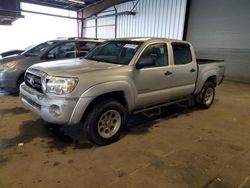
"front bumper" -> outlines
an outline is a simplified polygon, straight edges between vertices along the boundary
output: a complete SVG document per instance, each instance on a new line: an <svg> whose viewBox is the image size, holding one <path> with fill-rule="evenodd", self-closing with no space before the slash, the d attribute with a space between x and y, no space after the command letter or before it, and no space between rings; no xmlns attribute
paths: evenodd
<svg viewBox="0 0 250 188"><path fill-rule="evenodd" d="M57 96L48 96L44 94L40 93L33 89L29 87L24 83L20 86L20 97L23 104L26 108L35 113L47 122L58 124L78 124L81 119L84 111L87 105L90 101L92 99L88 98L68 98Z"/></svg>

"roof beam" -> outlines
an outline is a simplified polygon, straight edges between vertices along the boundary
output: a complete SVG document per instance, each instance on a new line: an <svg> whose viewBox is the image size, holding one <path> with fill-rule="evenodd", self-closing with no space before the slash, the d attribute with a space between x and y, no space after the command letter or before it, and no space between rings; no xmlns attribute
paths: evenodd
<svg viewBox="0 0 250 188"><path fill-rule="evenodd" d="M50 7L63 9L67 10L71 10L76 11L80 9L85 7L87 5L83 4L80 4L74 3L70 1L66 0L16 0L22 2L35 4L38 5Z"/></svg>
<svg viewBox="0 0 250 188"><path fill-rule="evenodd" d="M82 18L85 19L94 15L112 6L123 3L129 1L133 1L131 0L101 0L101 1L90 5L82 9Z"/></svg>

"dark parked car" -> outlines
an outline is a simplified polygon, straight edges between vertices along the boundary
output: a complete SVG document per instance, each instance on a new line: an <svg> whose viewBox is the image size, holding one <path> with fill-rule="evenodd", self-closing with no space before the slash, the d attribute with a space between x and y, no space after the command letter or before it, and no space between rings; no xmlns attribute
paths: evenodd
<svg viewBox="0 0 250 188"><path fill-rule="evenodd" d="M27 50L19 55L10 56L2 59L0 59L0 89L10 92L14 92L18 91L19 86L23 81L25 72L27 68L34 64L43 62L73 58L77 58L85 56L87 52L88 52L94 48L100 43L104 41L100 40L92 39L84 39L74 38L72 39L47 41Z"/></svg>

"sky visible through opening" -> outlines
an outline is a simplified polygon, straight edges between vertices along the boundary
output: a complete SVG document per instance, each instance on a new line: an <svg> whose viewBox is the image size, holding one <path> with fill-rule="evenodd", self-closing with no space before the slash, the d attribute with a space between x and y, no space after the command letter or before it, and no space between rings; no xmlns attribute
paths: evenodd
<svg viewBox="0 0 250 188"><path fill-rule="evenodd" d="M5 51L17 49L21 50L30 46L33 45L60 37L77 37L77 21L72 19L68 19L42 15L27 13L21 13L26 18L21 18L13 22L11 26L4 26L0 25L0 53ZM41 12L60 15L67 16L76 17L76 12L36 5L25 3L21 3L22 10L28 10Z"/></svg>

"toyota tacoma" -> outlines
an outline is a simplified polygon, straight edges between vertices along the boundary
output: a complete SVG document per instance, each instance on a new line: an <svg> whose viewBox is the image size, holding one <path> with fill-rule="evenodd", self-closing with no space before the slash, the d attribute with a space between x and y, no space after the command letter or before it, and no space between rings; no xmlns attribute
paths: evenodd
<svg viewBox="0 0 250 188"><path fill-rule="evenodd" d="M128 114L138 113L175 103L179 103L194 97L197 106L204 109L209 108L213 102L215 94L215 88L223 81L225 66L223 61L209 60L196 60L195 52L191 44L185 41L156 38L132 38L128 39L117 39L107 41L101 44L93 50L82 59L72 59L46 63L42 63L31 66L26 72L25 77L25 82L20 85L20 94L21 100L25 107L39 115L44 121L56 124L64 124L73 125L81 123L89 140L98 145L103 145L111 143L118 139L125 127Z"/></svg>

